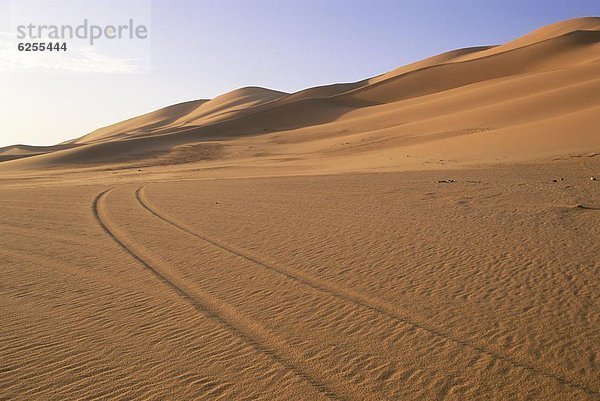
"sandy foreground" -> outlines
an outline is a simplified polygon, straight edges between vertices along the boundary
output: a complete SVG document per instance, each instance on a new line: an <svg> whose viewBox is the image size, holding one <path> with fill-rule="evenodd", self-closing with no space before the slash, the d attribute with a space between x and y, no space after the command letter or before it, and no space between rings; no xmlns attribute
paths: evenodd
<svg viewBox="0 0 600 401"><path fill-rule="evenodd" d="M600 18L590 17L553 24L504 45L451 51L364 81L313 88L292 94L261 88L243 88L209 100L199 100L175 105L121 122L57 146L11 146L0 149L0 400L153 399L300 400L599 400L600 396Z"/></svg>
<svg viewBox="0 0 600 401"><path fill-rule="evenodd" d="M290 399L597 399L600 392L599 367L600 288L598 279L600 210L599 185L588 177L600 168L600 155L544 163L437 172L380 173L236 179L193 179L37 187L2 188L0 261L2 270L1 305L0 389L3 399L157 398Z"/></svg>

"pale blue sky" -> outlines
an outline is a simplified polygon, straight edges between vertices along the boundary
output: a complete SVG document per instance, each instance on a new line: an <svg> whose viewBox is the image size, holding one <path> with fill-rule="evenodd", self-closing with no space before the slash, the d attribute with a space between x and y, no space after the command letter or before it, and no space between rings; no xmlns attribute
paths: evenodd
<svg viewBox="0 0 600 401"><path fill-rule="evenodd" d="M536 0L528 1L506 0L389 0L295 0L216 0L180 1L152 0L151 55L150 72L132 74L29 70L0 72L0 97L1 109L0 146L17 143L52 144L82 135L96 128L167 105L192 99L209 98L239 87L253 85L288 91L329 83L359 80L438 53L457 48L501 43L553 22L581 16L600 15L600 0Z"/></svg>

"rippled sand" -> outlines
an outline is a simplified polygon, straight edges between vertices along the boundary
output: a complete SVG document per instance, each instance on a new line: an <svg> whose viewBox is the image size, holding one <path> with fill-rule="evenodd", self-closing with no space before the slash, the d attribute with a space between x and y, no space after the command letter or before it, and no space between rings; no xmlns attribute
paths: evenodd
<svg viewBox="0 0 600 401"><path fill-rule="evenodd" d="M5 399L137 398L142 399L532 399L565 400L597 399L600 391L598 351L600 319L599 259L600 187L588 178L591 170L600 168L600 157L533 164L456 171L385 173L207 180L183 178L154 182L112 182L90 185L15 186L4 182L1 201L0 288L0 395Z"/></svg>

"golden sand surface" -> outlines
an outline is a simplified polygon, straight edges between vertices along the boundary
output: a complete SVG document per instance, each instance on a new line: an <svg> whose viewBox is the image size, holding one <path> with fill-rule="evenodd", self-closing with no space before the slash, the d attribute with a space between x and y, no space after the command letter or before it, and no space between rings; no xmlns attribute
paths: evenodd
<svg viewBox="0 0 600 401"><path fill-rule="evenodd" d="M0 400L141 399L312 400L595 400L600 396L600 18L584 18L552 25L501 46L456 50L360 82L313 88L293 94L261 88L242 88L219 97L180 104L128 120L53 147L11 146L0 151Z"/></svg>

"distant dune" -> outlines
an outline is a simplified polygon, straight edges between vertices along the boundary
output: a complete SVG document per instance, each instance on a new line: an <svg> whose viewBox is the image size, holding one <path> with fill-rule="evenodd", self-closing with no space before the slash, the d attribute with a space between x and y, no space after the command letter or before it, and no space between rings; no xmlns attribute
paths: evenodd
<svg viewBox="0 0 600 401"><path fill-rule="evenodd" d="M363 81L311 88L293 94L257 87L242 88L209 100L197 100L168 107L103 128L56 147L8 147L0 150L0 170L28 170L48 167L103 166L114 163L116 168L127 168L141 163L166 165L207 161L201 151L195 159L192 152L179 152L180 147L219 143L222 151L210 161L215 164L226 158L229 165L266 161L286 166L291 159L302 160L302 165L317 169L345 170L359 168L411 169L425 167L426 161L441 155L459 165L533 160L570 153L600 149L600 125L597 117L600 111L600 18L589 17L560 22L540 29L503 45L453 50ZM251 147L252 153L241 151L242 147Z"/></svg>

